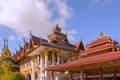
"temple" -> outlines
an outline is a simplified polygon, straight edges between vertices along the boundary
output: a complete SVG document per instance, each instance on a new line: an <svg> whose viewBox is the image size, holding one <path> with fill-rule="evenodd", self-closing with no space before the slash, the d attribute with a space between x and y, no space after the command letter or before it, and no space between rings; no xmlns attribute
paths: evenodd
<svg viewBox="0 0 120 80"><path fill-rule="evenodd" d="M47 35L48 40L38 37L34 35L30 32L30 37L28 42L27 43L24 39L24 43L23 47L19 46L19 50L16 50L16 54L14 55L15 63L19 65L20 67L20 72L25 75L27 80L119 80L120 78L120 47L117 41L112 39L107 35L103 33L99 33L101 34L97 37L97 39L89 43L85 46L83 44L82 39L74 44L71 44L68 39L67 36L67 34L63 33L61 28L60 28L58 24L56 24L53 28L53 30L51 34Z"/></svg>
<svg viewBox="0 0 120 80"><path fill-rule="evenodd" d="M63 33L61 29L57 23L53 28L53 30L51 34L47 35L48 40L35 36L31 33L30 32L30 37L29 42L26 42L24 39L24 45L22 48L20 45L19 50L16 50L16 54L14 55L15 59L15 63L18 63L20 66L20 72L26 76L27 80L54 80L52 79L59 80L64 80L69 79L69 76L64 74L64 72L55 71L57 72L53 73L54 72L49 71L45 71L45 69L51 67L59 65L65 63L75 60L79 59L79 53L83 51L84 50L84 46L82 42L82 40L78 41L77 43L73 44L70 43L67 37L67 34ZM53 75L54 74L54 77Z"/></svg>

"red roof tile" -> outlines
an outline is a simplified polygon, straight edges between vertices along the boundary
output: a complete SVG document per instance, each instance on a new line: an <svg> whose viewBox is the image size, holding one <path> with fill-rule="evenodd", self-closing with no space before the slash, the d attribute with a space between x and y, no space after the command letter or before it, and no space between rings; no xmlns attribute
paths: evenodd
<svg viewBox="0 0 120 80"><path fill-rule="evenodd" d="M51 67L45 69L45 70L49 70L49 71L53 70L54 71L58 71L62 69L66 69L65 70L69 68L74 68L72 67L76 68L74 67L79 67L84 65L93 64L101 62L104 62L112 60L120 59L120 51L115 51L117 52L111 52L99 55L93 56L88 57L79 59L74 61L72 61L58 65Z"/></svg>
<svg viewBox="0 0 120 80"><path fill-rule="evenodd" d="M41 40L44 42L49 42L47 40L37 37L33 35L31 35L31 37L33 41L34 45L40 45L41 44Z"/></svg>
<svg viewBox="0 0 120 80"><path fill-rule="evenodd" d="M102 43L107 41L112 40L108 37L104 37L102 38L98 38L97 40L93 41L85 46L88 47L92 47L96 45L101 43L102 41Z"/></svg>
<svg viewBox="0 0 120 80"><path fill-rule="evenodd" d="M84 46L82 42L83 41L79 41L73 45L76 47L75 50L82 50L80 49L84 50Z"/></svg>

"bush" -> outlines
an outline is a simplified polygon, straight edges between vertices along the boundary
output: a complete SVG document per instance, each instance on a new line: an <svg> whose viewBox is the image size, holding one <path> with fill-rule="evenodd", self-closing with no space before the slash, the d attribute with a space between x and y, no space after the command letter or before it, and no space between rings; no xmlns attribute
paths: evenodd
<svg viewBox="0 0 120 80"><path fill-rule="evenodd" d="M24 75L18 72L13 72L15 73L11 73L13 74L11 75L9 80L26 80Z"/></svg>

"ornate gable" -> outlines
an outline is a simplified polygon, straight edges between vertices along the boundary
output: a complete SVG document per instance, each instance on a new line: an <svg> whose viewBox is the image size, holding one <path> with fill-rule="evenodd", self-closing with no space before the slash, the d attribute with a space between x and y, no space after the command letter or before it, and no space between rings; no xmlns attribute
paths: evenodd
<svg viewBox="0 0 120 80"><path fill-rule="evenodd" d="M76 47L75 50L80 50L84 51L84 46L82 40L81 40L73 45Z"/></svg>

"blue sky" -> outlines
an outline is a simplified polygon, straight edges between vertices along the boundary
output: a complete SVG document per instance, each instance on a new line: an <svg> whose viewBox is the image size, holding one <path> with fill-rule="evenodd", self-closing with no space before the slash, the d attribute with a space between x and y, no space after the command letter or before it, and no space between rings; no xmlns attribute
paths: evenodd
<svg viewBox="0 0 120 80"><path fill-rule="evenodd" d="M8 38L9 42L9 46L12 52L14 52L16 47L17 50L20 43L22 47L23 45L23 38L25 38L28 42L29 33L29 29L35 35L44 38L46 38L46 34L51 32L51 31L53 27L56 23L56 14L57 16L59 25L61 26L64 32L68 32L68 37L71 43L74 43L78 41L82 38L84 43L85 44L90 42L98 37L99 33L102 32L109 35L112 39L117 39L120 43L120 37L119 39L120 33L119 29L120 25L120 0L48 0L50 1L46 0L41 1L37 0L33 1L31 0L28 2L23 0L19 0L17 1L13 0L9 2L8 0L1 0L0 7L0 50L3 46L3 38L6 37Z"/></svg>
<svg viewBox="0 0 120 80"><path fill-rule="evenodd" d="M93 0L82 0L73 1L71 0L71 2L69 2L69 5L72 6L73 10L73 12L74 16L72 18L69 23L70 26L75 28L76 30L77 28L77 34L75 35L76 37L75 41L79 40L81 36L83 39L84 43L91 42L91 40L95 40L97 36L98 36L100 32L102 32L106 34L107 34L114 39L118 39L116 40L120 41L119 37L120 35L119 31L120 25L120 4L119 6L120 1L118 0L106 0L106 2L103 1L105 0L98 0L100 2L95 2L93 1L97 1L95 0L92 1L94 2L90 2Z"/></svg>

